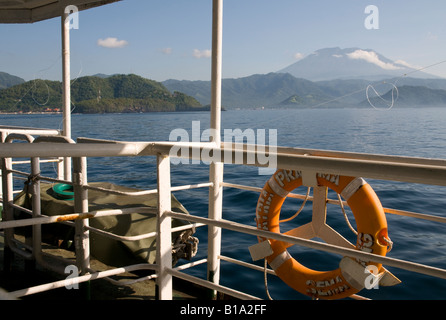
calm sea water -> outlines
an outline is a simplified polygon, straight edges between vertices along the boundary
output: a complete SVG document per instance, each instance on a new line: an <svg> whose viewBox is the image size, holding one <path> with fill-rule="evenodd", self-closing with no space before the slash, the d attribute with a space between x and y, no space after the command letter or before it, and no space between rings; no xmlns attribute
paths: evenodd
<svg viewBox="0 0 446 320"><path fill-rule="evenodd" d="M367 109L268 110L227 111L222 113L222 129L277 129L277 144L284 146L436 158L446 158L446 110L438 108L416 109L394 109L386 111ZM207 129L210 122L208 112L194 113L160 113L136 114L80 115L74 114L72 120L73 138L84 137L137 141L166 141L173 129L181 128L192 134L192 121L200 121L201 131ZM416 219L388 215L389 233L394 245L390 257L428 264L437 267L446 268L444 254L446 247L445 226ZM388 207L437 215L446 216L446 188L432 186L368 180L379 196L384 207ZM135 158L92 158L88 160L89 181L106 181L137 188L153 188L156 183L155 158L151 157ZM399 285L370 290L363 290L361 294L376 299L446 299L446 281L427 276L412 274L398 268L388 268L403 282ZM239 190L224 188L224 219L253 224L258 194ZM222 262L221 283L265 298L263 274ZM58 115L0 115L0 124L55 128L62 127L62 117ZM256 242L256 238L224 231L222 254L251 262L248 247ZM207 182L208 165L181 164L172 166L172 184L176 185ZM289 252L303 264L318 270L329 270L337 267L339 257L302 249L294 249ZM225 169L225 181L262 187L269 176L259 175L256 168L227 165ZM207 216L207 189L180 191L175 194L192 214ZM307 299L300 294L290 289L279 279L269 275L268 286L271 296L275 299ZM353 242L355 237L348 228L338 208L329 206L328 223ZM207 249L207 229L199 227L197 234L200 239L198 258L205 257ZM289 214L301 206L298 201L287 200L282 214ZM295 223L303 223L311 213L311 205L307 205ZM205 278L205 266L189 271ZM55 170L50 165L46 170L51 174Z"/></svg>

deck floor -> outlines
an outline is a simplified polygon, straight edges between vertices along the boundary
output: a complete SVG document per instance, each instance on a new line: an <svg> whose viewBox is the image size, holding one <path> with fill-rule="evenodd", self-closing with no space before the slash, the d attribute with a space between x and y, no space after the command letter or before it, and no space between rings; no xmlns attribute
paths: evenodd
<svg viewBox="0 0 446 320"><path fill-rule="evenodd" d="M69 290L64 287L44 292L22 297L21 300L64 300L68 299L75 300L156 300L156 289L155 280L146 280L128 285L117 285L105 279L98 279L79 286L79 289L73 289ZM24 258L17 255L14 255L10 270L5 270L4 261L4 237L0 234L0 288L9 292L47 283L65 279L65 276L43 268L38 265L34 268L30 268L26 267ZM177 279L174 279L174 290L173 294L174 300L184 300L205 298L204 288L195 288ZM74 260L74 255L72 252L48 245L43 245L43 251L50 254ZM148 275L150 271L140 271L133 273L124 273L113 277L114 280L125 281L139 278ZM111 268L96 260L91 259L91 267L95 270L106 270ZM53 263L60 263L57 259Z"/></svg>

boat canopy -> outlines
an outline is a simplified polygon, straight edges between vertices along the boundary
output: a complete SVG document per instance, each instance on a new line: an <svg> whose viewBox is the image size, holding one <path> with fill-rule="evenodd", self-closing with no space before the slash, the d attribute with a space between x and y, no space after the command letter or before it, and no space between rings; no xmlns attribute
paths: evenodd
<svg viewBox="0 0 446 320"><path fill-rule="evenodd" d="M76 6L79 11L96 7L122 0L0 0L0 23L32 23L57 17L61 17L62 14L67 6L72 5Z"/></svg>

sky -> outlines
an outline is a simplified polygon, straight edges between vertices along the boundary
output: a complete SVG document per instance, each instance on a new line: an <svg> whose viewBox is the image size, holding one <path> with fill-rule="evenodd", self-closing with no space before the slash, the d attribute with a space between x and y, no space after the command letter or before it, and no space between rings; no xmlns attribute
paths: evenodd
<svg viewBox="0 0 446 320"><path fill-rule="evenodd" d="M317 50L331 47L372 49L390 59L400 61L419 68L431 66L423 71L446 78L446 23L444 16L446 9L446 1L431 0L223 0L223 78L237 78L277 71L294 63ZM78 28L70 30L71 50L71 78L98 74L135 74L158 81L170 79L187 80L209 80L211 75L211 46L212 0L124 0L110 5L79 12ZM20 77L26 80L40 79L61 80L61 19L57 18L31 24L0 24L0 70ZM374 11L366 10L370 4L374 6Z"/></svg>

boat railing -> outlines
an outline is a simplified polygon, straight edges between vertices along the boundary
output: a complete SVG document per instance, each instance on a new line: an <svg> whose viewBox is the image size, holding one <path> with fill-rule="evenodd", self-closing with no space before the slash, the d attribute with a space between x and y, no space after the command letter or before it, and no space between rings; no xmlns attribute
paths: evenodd
<svg viewBox="0 0 446 320"><path fill-rule="evenodd" d="M235 188L252 192L261 192L260 186L248 186L222 181L217 185L211 180L188 185L171 187L171 159L181 157L203 161L219 159L224 163L258 167L267 165L256 160L252 163L260 151L275 159L278 168L302 171L310 182L311 176L321 172L338 175L357 176L375 179L446 186L446 160L377 155L280 147L271 150L266 146L255 146L243 144L231 144L159 142L131 142L98 140L81 138L75 143L62 143L53 141L35 143L45 138L38 138L27 143L5 143L1 145L0 154L2 161L3 181L5 196L3 200L4 214L0 227L5 233L6 244L27 258L46 264L41 252L41 224L74 222L76 242L76 265L80 276L39 286L16 291L11 293L15 298L71 284L105 277L136 269L150 269L156 272L151 277L157 278L159 299L172 299L172 278L175 277L201 285L211 290L214 296L216 291L241 299L259 299L253 296L219 284L220 261L224 260L257 270L265 271L263 267L221 255L221 228L252 235L254 243L258 237L283 241L291 244L374 262L440 278L446 280L446 270L386 256L382 256L336 245L289 235L260 230L255 226L243 224L218 217L205 217L171 211L171 192L199 188L209 188L209 206L214 205L221 199L223 188ZM94 188L87 183L87 157L133 157L150 156L157 158L157 185L154 189L125 194L129 196L154 193L158 195L157 222L157 253L156 264L141 264L99 272L90 268L89 232L102 232L89 227L88 220L103 215L114 215L129 214L132 210L120 209L92 212L88 211L88 190ZM208 233L208 257L172 267L171 220L176 218L189 221L197 226L207 226L214 229ZM72 184L74 191L74 214L48 217L41 215L39 202L40 180L58 181ZM33 198L33 210L25 209L33 218L22 220L14 220L11 211L14 207L12 192L12 174L16 172L11 167L11 158L31 158L31 172L29 176L32 188ZM71 180L54 179L41 176L37 159L43 157L71 158L73 166ZM33 239L19 247L14 243L13 227L33 225ZM446 219L442 217L386 208L386 213L407 216L445 223ZM208 275L201 278L182 271L204 263L208 263ZM307 197L309 201L339 204L339 200L319 199L321 193L317 192L313 197ZM304 199L305 195L293 194L289 196ZM179 149L189 151L180 154ZM269 268L267 273L274 274Z"/></svg>
<svg viewBox="0 0 446 320"><path fill-rule="evenodd" d="M36 128L28 127L10 126L0 125L0 142L4 143L9 135L9 139L24 140L22 141L34 140L33 136L63 137L61 130L56 129ZM57 170L59 179L64 177L64 171L63 158L52 158L50 159L41 159L40 162L43 163L57 163ZM12 163L13 165L17 165L30 163L30 160L17 160ZM2 186L0 183L0 201L2 201L3 194L2 190ZM1 176L1 170L0 172L0 178Z"/></svg>

